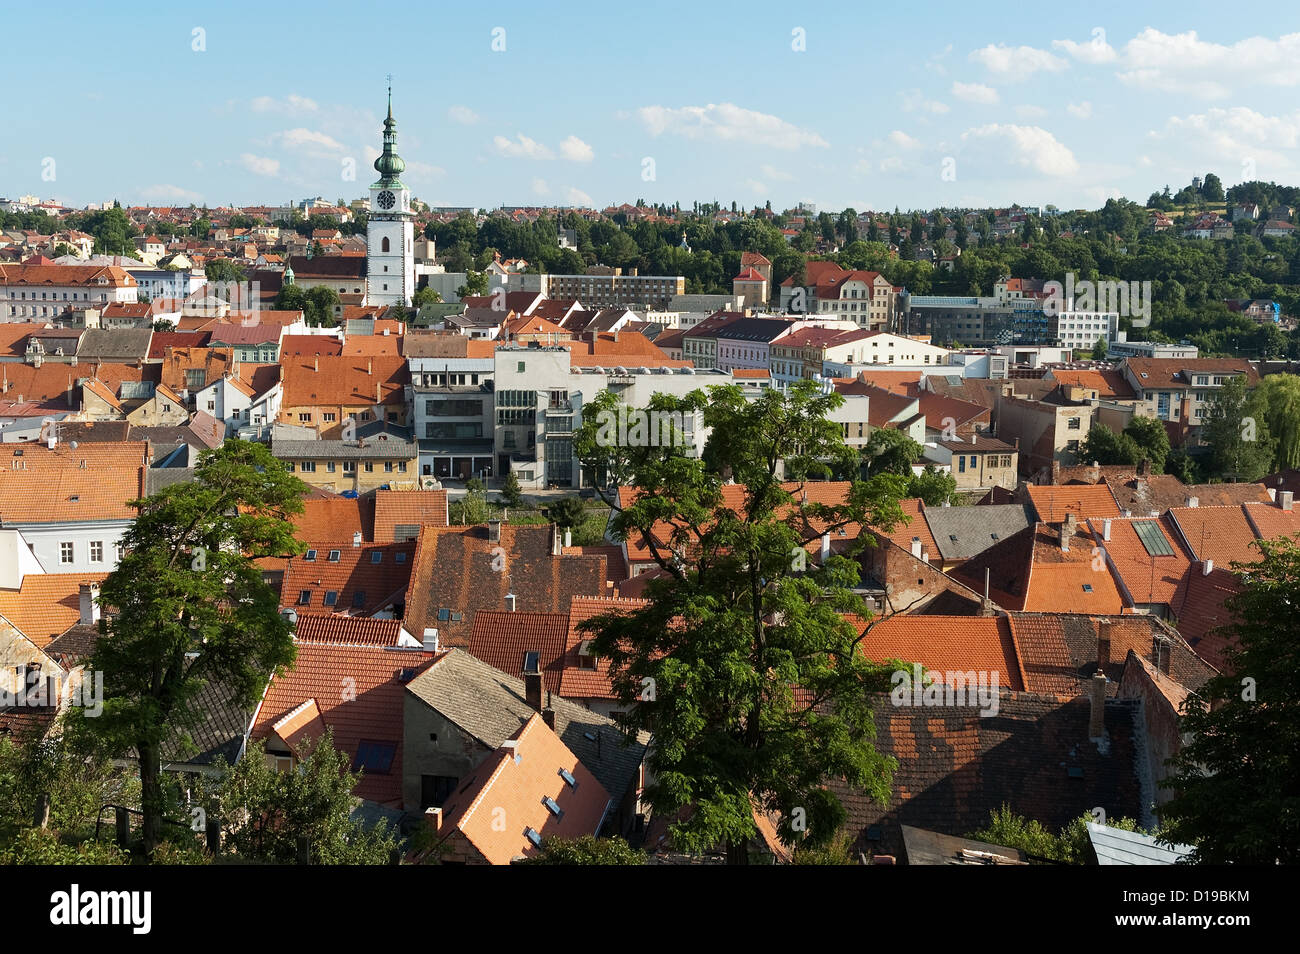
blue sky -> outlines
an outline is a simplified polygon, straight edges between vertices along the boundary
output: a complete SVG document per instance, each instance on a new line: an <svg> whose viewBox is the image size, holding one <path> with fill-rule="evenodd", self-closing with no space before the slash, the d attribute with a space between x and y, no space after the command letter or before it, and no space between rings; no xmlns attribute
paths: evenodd
<svg viewBox="0 0 1300 954"><path fill-rule="evenodd" d="M38 194L78 206L117 198L125 204L278 204L310 196L359 198L373 178L389 71L407 184L434 205L565 204L708 200L884 209L1011 203L1094 208L1114 194L1143 202L1152 190L1215 170L1227 185L1252 177L1300 185L1300 5L1202 2L1046 5L980 3L876 4L767 3L359 4L322 1L305 6L233 3L187 12L174 5L27 5L4 12L6 75L23 78L24 94L0 100L0 195Z"/></svg>

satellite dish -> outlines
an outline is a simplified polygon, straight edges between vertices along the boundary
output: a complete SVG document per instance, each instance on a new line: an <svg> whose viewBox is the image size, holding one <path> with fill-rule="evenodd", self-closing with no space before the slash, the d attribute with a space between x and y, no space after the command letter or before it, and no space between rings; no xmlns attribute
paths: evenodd
<svg viewBox="0 0 1300 954"><path fill-rule="evenodd" d="M74 441L69 442L69 448L75 450L78 446L78 442Z"/></svg>

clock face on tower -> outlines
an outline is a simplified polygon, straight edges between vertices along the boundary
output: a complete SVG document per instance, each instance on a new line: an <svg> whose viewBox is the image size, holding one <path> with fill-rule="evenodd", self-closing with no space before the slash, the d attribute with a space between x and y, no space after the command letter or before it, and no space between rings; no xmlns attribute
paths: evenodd
<svg viewBox="0 0 1300 954"><path fill-rule="evenodd" d="M383 210L391 210L395 204L395 197L392 191L384 190L379 193L377 199L378 204Z"/></svg>

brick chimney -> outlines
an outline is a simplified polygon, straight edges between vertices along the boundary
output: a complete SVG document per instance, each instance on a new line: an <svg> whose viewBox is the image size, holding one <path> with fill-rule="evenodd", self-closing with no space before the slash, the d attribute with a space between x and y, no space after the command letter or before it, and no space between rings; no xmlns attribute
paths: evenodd
<svg viewBox="0 0 1300 954"><path fill-rule="evenodd" d="M489 542L495 543L499 543L501 539L501 521L497 519L488 520L488 532Z"/></svg>
<svg viewBox="0 0 1300 954"><path fill-rule="evenodd" d="M1077 520L1076 515L1071 511L1067 511L1061 524L1060 537L1060 544L1062 552L1069 552L1070 541L1074 535L1077 527Z"/></svg>
<svg viewBox="0 0 1300 954"><path fill-rule="evenodd" d="M1090 682L1090 706L1089 739L1100 739L1105 737L1104 707L1106 696L1107 679L1104 673L1096 672Z"/></svg>
<svg viewBox="0 0 1300 954"><path fill-rule="evenodd" d="M1098 628L1097 653L1097 669L1102 673L1111 662L1111 631L1112 623L1106 620L1099 621Z"/></svg>
<svg viewBox="0 0 1300 954"><path fill-rule="evenodd" d="M425 810L424 815L426 822L434 833L440 832L442 825L443 813L441 808L431 806Z"/></svg>
<svg viewBox="0 0 1300 954"><path fill-rule="evenodd" d="M530 670L526 669L523 673L525 685L525 695L526 701L530 708L540 713L544 711L543 700L543 679L540 667L540 653L528 653L525 659L536 660Z"/></svg>
<svg viewBox="0 0 1300 954"><path fill-rule="evenodd" d="M1161 673L1169 675L1171 666L1172 641L1165 637L1156 637L1154 648L1157 668Z"/></svg>
<svg viewBox="0 0 1300 954"><path fill-rule="evenodd" d="M1137 473L1139 476L1146 477L1150 476L1151 472L1151 462L1149 458L1145 458L1138 464Z"/></svg>
<svg viewBox="0 0 1300 954"><path fill-rule="evenodd" d="M1051 485L1057 485L1060 483L1060 461L1053 459L1051 466Z"/></svg>

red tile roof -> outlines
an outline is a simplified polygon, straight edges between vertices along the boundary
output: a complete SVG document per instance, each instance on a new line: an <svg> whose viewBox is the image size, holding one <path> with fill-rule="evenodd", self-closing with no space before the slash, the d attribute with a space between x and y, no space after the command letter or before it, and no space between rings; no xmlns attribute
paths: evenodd
<svg viewBox="0 0 1300 954"><path fill-rule="evenodd" d="M295 632L296 638L302 641L340 645L394 647L398 646L402 628L401 621L396 619L379 619L337 614L299 612Z"/></svg>
<svg viewBox="0 0 1300 954"><path fill-rule="evenodd" d="M1006 617L896 615L873 620L866 625L859 645L864 655L873 662L882 663L892 660L907 664L919 663L942 683L946 673L986 673L990 680L996 672L999 688L1018 690L1026 688Z"/></svg>
<svg viewBox="0 0 1300 954"><path fill-rule="evenodd" d="M0 447L0 519L6 523L37 522L71 522L87 520L130 520L137 514L127 503L144 496L148 445L141 441L114 443L85 442L73 448L71 442L59 442L52 449L39 442L7 443Z"/></svg>
<svg viewBox="0 0 1300 954"><path fill-rule="evenodd" d="M423 526L444 527L448 526L448 499L446 490L378 490L374 496L374 542L387 543L396 540L396 527L417 527L416 532L407 538L414 539L418 534L418 528Z"/></svg>
<svg viewBox="0 0 1300 954"><path fill-rule="evenodd" d="M57 574L25 574L20 590L0 590L0 614L39 648L43 648L53 639L61 635L80 621L80 586L84 583L102 583L108 573L61 573Z"/></svg>
<svg viewBox="0 0 1300 954"><path fill-rule="evenodd" d="M283 360L283 392L282 405L284 409L319 406L405 405L404 387L411 382L406 360L397 355L368 357L348 355L322 355L310 357L291 357Z"/></svg>
<svg viewBox="0 0 1300 954"><path fill-rule="evenodd" d="M1098 519L1088 521L1095 544L1105 555L1112 572L1117 575L1131 605L1156 604L1171 604L1192 565L1192 559L1179 540L1176 531L1168 518L1110 518L1110 541L1105 540L1105 521ZM1151 553L1138 535L1139 526L1152 536L1156 554ZM1163 548L1173 551L1167 555L1158 553Z"/></svg>
<svg viewBox="0 0 1300 954"><path fill-rule="evenodd" d="M607 613L626 614L648 605L646 600L608 597L574 597L570 604L562 666L562 676L558 694L566 698L579 699L615 699L609 676L609 659L597 658L595 669L583 665L584 657L580 651L584 642L592 637L578 628L580 624L596 616Z"/></svg>
<svg viewBox="0 0 1300 954"><path fill-rule="evenodd" d="M410 580L414 542L383 545L341 546L316 549L314 561L306 559L310 552L291 558L285 569L281 593L284 607L302 611L335 612L364 616L373 614L402 599L402 595ZM325 602L331 592L336 595L333 604ZM338 552L338 561L329 560L331 552ZM307 602L301 601L304 593L309 594Z"/></svg>
<svg viewBox="0 0 1300 954"><path fill-rule="evenodd" d="M1078 519L1117 517L1122 515L1108 487L1104 485L1070 485L1062 486L1042 485L1029 485L1027 491L1039 521L1052 524L1061 522L1067 512L1073 512Z"/></svg>
<svg viewBox="0 0 1300 954"><path fill-rule="evenodd" d="M263 739L272 734L274 724L303 704L313 699L324 724L334 731L334 746L355 759L360 741L387 743L396 747L393 761L388 774L365 773L353 791L356 796L396 808L402 804L402 760L404 687L411 669L419 673L438 656L424 651L342 645L296 641L297 656L293 667L273 678L254 719L252 739Z"/></svg>
<svg viewBox="0 0 1300 954"><path fill-rule="evenodd" d="M561 673L569 622L566 613L550 613L486 611L476 613L466 649L473 656L516 678L522 678L525 653L539 652L539 663L547 690L560 695Z"/></svg>

